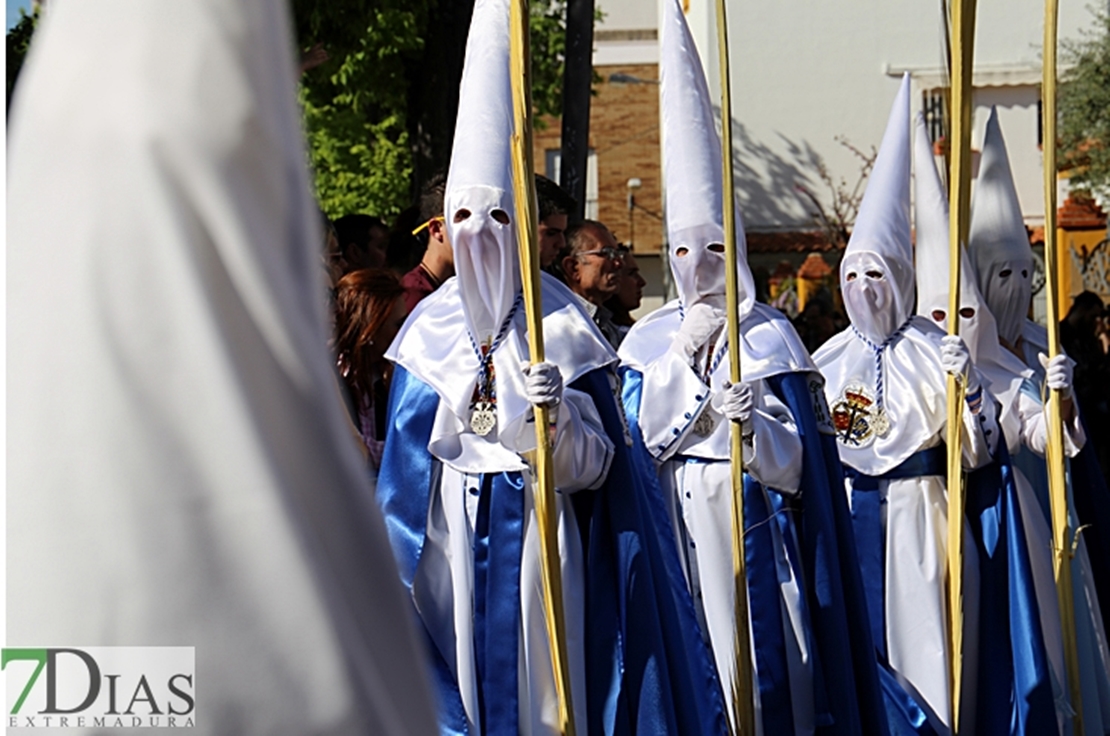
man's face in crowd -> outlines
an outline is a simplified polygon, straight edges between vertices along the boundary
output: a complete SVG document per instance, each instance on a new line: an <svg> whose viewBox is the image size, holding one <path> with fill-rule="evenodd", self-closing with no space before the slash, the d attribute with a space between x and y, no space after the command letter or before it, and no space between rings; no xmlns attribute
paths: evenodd
<svg viewBox="0 0 1110 736"><path fill-rule="evenodd" d="M619 287L617 293L619 301L624 308L631 312L640 307L646 281L640 274L640 270L631 252L624 252L623 257L623 266L620 276Z"/></svg>
<svg viewBox="0 0 1110 736"><path fill-rule="evenodd" d="M558 255L565 247L566 242L564 236L569 217L565 214L553 214L540 221L538 231L541 268L547 268L553 263Z"/></svg>
<svg viewBox="0 0 1110 736"><path fill-rule="evenodd" d="M573 291L592 303L599 305L618 291L623 263L622 255L615 238L607 229L590 228L589 233L593 242L589 249L564 259L564 270Z"/></svg>

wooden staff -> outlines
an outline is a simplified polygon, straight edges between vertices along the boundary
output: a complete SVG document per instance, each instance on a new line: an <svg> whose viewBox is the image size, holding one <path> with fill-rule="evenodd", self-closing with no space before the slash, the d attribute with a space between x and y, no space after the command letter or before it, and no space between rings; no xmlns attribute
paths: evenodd
<svg viewBox="0 0 1110 736"><path fill-rule="evenodd" d="M732 420L730 428L730 448L732 495L732 540L735 610L734 664L735 673L731 695L734 721L730 728L735 736L755 736L755 722L751 646L749 638L749 619L744 540L742 424ZM730 81L725 0L716 0L721 92L723 199L722 205L725 251L727 327L730 380L733 384L741 382L741 363L734 185L732 154Z"/></svg>
<svg viewBox="0 0 1110 736"><path fill-rule="evenodd" d="M969 222L970 180L970 136L975 0L955 0L950 5L951 91L951 119L949 192L950 228L950 279L948 313L948 333L957 336L959 328L961 247L966 242ZM951 725L953 734L960 733L960 717L963 653L963 629L964 483L962 464L962 419L966 385L962 377L947 375L947 480L948 602Z"/></svg>
<svg viewBox="0 0 1110 736"><path fill-rule="evenodd" d="M510 63L514 124L512 143L513 182L525 312L531 361L537 363L544 361L541 282L537 234L538 213L535 195L532 143L532 115L528 0L510 0ZM536 437L534 502L539 532L545 620L555 680L560 733L569 736L575 735L570 676L567 659L561 569L558 540L548 407L538 404L534 409Z"/></svg>
<svg viewBox="0 0 1110 736"><path fill-rule="evenodd" d="M1054 568L1064 644L1067 674L1072 706L1075 712L1073 730L1076 736L1083 736L1082 702L1079 674L1071 561L1073 537L1069 529L1060 391L1052 389L1047 398L1047 439L1046 456L1053 528ZM1045 215L1046 318L1049 356L1054 357L1060 353L1058 294L1059 285L1056 240L1056 65L1058 0L1046 0L1045 7L1042 96Z"/></svg>

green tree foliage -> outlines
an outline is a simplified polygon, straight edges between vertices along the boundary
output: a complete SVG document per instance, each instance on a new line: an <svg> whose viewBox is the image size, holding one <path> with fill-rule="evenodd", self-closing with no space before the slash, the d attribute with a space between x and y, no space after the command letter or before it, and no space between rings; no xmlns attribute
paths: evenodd
<svg viewBox="0 0 1110 736"><path fill-rule="evenodd" d="M425 1L381 0L372 3L365 0L299 0L293 4L300 47L305 50L319 41L327 49L329 60L304 74L301 93L310 158L321 208L333 219L349 213L395 214L407 204L411 163L406 126L405 61L421 50L427 14Z"/></svg>
<svg viewBox="0 0 1110 736"><path fill-rule="evenodd" d="M1058 94L1060 162L1063 167L1071 170L1072 184L1110 196L1110 15L1096 11L1094 27L1085 33L1080 40L1063 43L1063 57L1069 68L1063 75Z"/></svg>
<svg viewBox="0 0 1110 736"><path fill-rule="evenodd" d="M28 15L20 8L20 20L6 33L6 107L10 107L13 91L31 40L37 20L37 14Z"/></svg>
<svg viewBox="0 0 1110 736"><path fill-rule="evenodd" d="M300 93L311 165L320 206L332 219L350 213L368 213L389 217L410 205L414 188L414 147L411 123L423 115L414 105L443 103L437 100L411 94L410 86L428 78L411 72L425 60L422 54L436 3L466 3L472 0L292 0L297 45L303 54L319 42L327 52L327 61L303 74ZM565 36L566 0L531 0L533 100L537 114L559 115L561 107L562 67ZM35 28L36 17L25 15L7 34L7 99L8 103ZM464 22L438 31L458 35L460 49L468 29ZM451 126L443 126L430 134L450 139ZM436 148L449 150L449 139ZM443 166L447 161L441 159L432 165Z"/></svg>
<svg viewBox="0 0 1110 736"><path fill-rule="evenodd" d="M329 60L303 76L301 93L311 164L321 207L330 218L358 212L390 217L412 203L414 163L409 118L419 116L406 85L414 83L406 70L420 63L434 3L450 0L295 0L293 4L298 40L302 52L321 42L328 52ZM565 33L565 0L531 0L534 105L538 113L558 114L561 104L562 64ZM465 38L467 27L454 29Z"/></svg>
<svg viewBox="0 0 1110 736"><path fill-rule="evenodd" d="M560 116L562 111L563 63L565 52L566 30L566 0L530 0L530 40L532 59L532 94L536 122L543 115Z"/></svg>

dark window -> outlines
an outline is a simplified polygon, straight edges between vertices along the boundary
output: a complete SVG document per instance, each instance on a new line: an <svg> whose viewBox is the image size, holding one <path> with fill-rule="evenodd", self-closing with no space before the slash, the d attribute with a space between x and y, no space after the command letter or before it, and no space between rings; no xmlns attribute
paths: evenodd
<svg viewBox="0 0 1110 736"><path fill-rule="evenodd" d="M923 108L927 130L931 141L935 143L947 137L947 131L945 122L946 90L942 88L923 91Z"/></svg>

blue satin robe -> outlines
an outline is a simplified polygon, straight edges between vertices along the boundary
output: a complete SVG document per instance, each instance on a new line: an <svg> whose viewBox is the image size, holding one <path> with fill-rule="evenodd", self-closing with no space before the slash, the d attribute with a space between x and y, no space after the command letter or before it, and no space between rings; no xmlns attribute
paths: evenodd
<svg viewBox="0 0 1110 736"><path fill-rule="evenodd" d="M607 479L598 490L577 492L572 496L586 558L586 677L588 733L609 736L727 733L722 697L711 657L698 632L694 608L686 589L662 500L633 457L646 452L636 440L627 445L623 418L604 370L593 370L570 385L592 397L615 451ZM440 398L431 388L398 366L392 379L387 436L377 491L403 582L410 593L425 537L428 506L438 462L426 449ZM475 576L475 637L479 658L485 733L515 734L515 709L517 653L514 582L519 583L518 533L513 508L496 510L492 499L485 535L476 533ZM467 720L458 688L444 657L428 637L429 653L436 670L440 704L439 722L443 734L467 734ZM495 499L497 485L523 487L519 473L503 473L482 480Z"/></svg>

